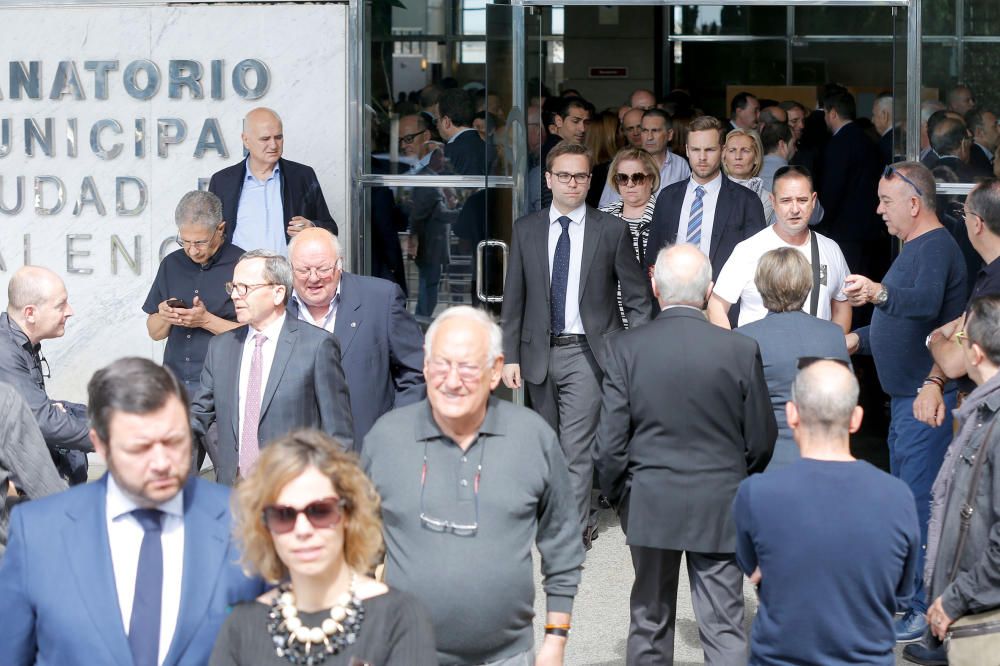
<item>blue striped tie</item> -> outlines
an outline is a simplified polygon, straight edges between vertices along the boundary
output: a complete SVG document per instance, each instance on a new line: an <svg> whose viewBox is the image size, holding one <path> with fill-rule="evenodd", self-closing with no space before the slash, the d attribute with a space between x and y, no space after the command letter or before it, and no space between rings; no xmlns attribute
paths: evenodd
<svg viewBox="0 0 1000 666"><path fill-rule="evenodd" d="M692 203L690 210L689 221L687 229L686 242L696 245L700 245L703 213L703 198L706 192L703 186L699 185L695 191L695 199Z"/></svg>

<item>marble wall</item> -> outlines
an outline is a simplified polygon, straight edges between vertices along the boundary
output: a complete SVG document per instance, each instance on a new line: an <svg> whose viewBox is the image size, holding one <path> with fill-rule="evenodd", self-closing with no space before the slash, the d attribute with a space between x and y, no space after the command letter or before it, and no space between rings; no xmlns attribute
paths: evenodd
<svg viewBox="0 0 1000 666"><path fill-rule="evenodd" d="M148 339L142 307L163 250L173 252L173 211L179 197L218 170L242 159L241 129L244 113L257 106L273 107L284 119L285 157L314 166L341 234L348 235L349 185L347 122L347 4L278 5L0 8L0 123L0 272L4 283L24 262L47 266L64 276L75 315L68 323L65 337L42 344L53 373L48 388L53 397L83 401L87 381L94 370L125 354L161 358L163 346ZM244 60L258 61L267 67L269 86L262 96L252 100L260 82L252 70L233 84L233 69ZM118 177L143 180L148 196L145 208L136 215L121 214L139 206L139 190L134 179L124 183L122 202L115 201ZM160 79L158 89L144 100L139 91L150 86L146 64L128 66L143 59L156 65ZM42 214L56 205L58 182L42 177L40 197L36 197L36 177L55 176L65 187L65 204L59 212ZM38 99L16 83L22 70L31 78L31 67L38 67ZM194 98L191 86L175 85L201 65L202 98ZM187 137L175 144L178 125L174 118L186 124ZM27 139L34 132L50 139L49 155L41 141ZM227 156L218 146L210 119L215 119ZM22 208L12 213L22 177ZM93 61L118 61L116 71ZM145 124L142 138L137 140L136 121ZM99 84L101 68L106 70L106 87ZM97 151L92 148L91 132L98 134ZM201 133L206 151L197 156ZM6 308L6 289L2 289L0 303ZM160 147L160 123L167 141Z"/></svg>

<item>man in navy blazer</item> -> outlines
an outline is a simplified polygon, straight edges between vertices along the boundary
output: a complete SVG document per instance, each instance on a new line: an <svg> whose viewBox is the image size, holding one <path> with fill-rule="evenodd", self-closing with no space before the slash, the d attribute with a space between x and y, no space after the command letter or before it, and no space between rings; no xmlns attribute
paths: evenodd
<svg viewBox="0 0 1000 666"><path fill-rule="evenodd" d="M352 398L351 405L354 427L354 448L360 451L363 438L380 416L394 408L420 401L425 397L423 335L415 319L406 309L406 298L397 284L379 278L356 275L343 271L342 251L337 237L322 229L307 229L293 239L288 249L292 265L294 291L288 307L289 316L312 324L333 333L340 343L341 363Z"/></svg>
<svg viewBox="0 0 1000 666"><path fill-rule="evenodd" d="M315 226L326 228L336 235L338 228L330 213L314 170L309 166L283 159L283 123L274 111L262 107L251 110L245 118L242 139L249 156L245 159L212 175L208 189L222 200L227 240L247 250L265 248L284 255L287 241L304 228Z"/></svg>
<svg viewBox="0 0 1000 666"><path fill-rule="evenodd" d="M108 473L98 482L82 485L62 493L20 505L13 512L8 550L0 571L0 665L85 666L202 666L208 661L218 631L231 605L257 597L265 588L263 580L246 578L239 567L239 554L231 538L228 489L190 475L191 445L187 400L179 381L167 370L146 359L124 358L97 372L88 384L90 435L99 454L107 461Z"/></svg>
<svg viewBox="0 0 1000 666"><path fill-rule="evenodd" d="M704 115L692 121L689 127L687 154L692 172L691 177L668 186L658 194L647 244L646 262L651 270L660 249L670 244L687 242L695 244L710 260L715 281L736 245L766 227L762 203L756 194L747 188L731 181L721 171L723 138L722 126L716 118Z"/></svg>

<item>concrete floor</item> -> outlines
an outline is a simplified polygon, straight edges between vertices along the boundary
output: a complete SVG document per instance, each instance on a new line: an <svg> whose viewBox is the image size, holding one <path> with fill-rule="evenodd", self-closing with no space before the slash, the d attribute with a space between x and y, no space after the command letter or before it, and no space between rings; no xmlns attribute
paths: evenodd
<svg viewBox="0 0 1000 666"><path fill-rule="evenodd" d="M601 511L600 535L587 557L581 584L574 606L572 635L567 645L565 666L618 666L625 663L625 650L629 624L628 600L633 578L632 564L622 531L613 511ZM690 592L683 564L678 594L679 614L676 625L674 666L703 664L704 660L690 599ZM536 646L542 642L545 609L536 551ZM748 637L750 623L756 611L756 598L752 587L746 584L744 590ZM904 665L911 663L902 659L897 648L897 664Z"/></svg>

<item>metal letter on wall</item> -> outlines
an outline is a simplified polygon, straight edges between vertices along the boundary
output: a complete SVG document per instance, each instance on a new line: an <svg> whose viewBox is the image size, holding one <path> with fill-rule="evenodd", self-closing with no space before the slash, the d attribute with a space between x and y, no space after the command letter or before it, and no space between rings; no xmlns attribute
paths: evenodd
<svg viewBox="0 0 1000 666"><path fill-rule="evenodd" d="M79 250L74 248L75 241L80 240L88 240L92 239L92 234L67 234L66 239L66 267L68 273L85 274L91 274L94 269L87 267L80 267L75 264L75 259L79 257L87 257L91 254L89 250Z"/></svg>
<svg viewBox="0 0 1000 666"><path fill-rule="evenodd" d="M104 100L108 99L108 72L118 70L119 64L119 60L88 60L83 62L85 70L94 72L94 77L95 99Z"/></svg>
<svg viewBox="0 0 1000 666"><path fill-rule="evenodd" d="M168 98L173 99L181 99L183 87L190 89L191 99L203 99L203 93L201 81L203 70L201 63L194 60L170 60L169 69Z"/></svg>
<svg viewBox="0 0 1000 666"><path fill-rule="evenodd" d="M167 157L167 146L171 144L179 144L186 138L187 132L186 122L179 118L163 118L157 120L157 153L158 157L163 158ZM168 131L171 127L175 128L176 132L172 134Z"/></svg>
<svg viewBox="0 0 1000 666"><path fill-rule="evenodd" d="M64 184L58 177L44 175L42 176L36 176L34 180L34 206L36 214L44 216L54 215L60 212L65 205L66 199L66 192ZM44 207L44 186L47 182L56 186L57 194L57 199L55 205L50 207Z"/></svg>
<svg viewBox="0 0 1000 666"><path fill-rule="evenodd" d="M75 100L82 100L86 99L74 61L70 60L64 60L59 63L53 80L53 84L50 92L49 99L54 100L60 100L65 94L72 94Z"/></svg>
<svg viewBox="0 0 1000 666"><path fill-rule="evenodd" d="M100 139L100 134L105 128L109 128L113 130L115 134L122 134L122 128L119 122L114 119L100 119L92 126L90 134L90 145L91 149L96 156L103 160L111 160L115 158L122 152L123 148L122 143L115 143L110 150L103 148Z"/></svg>
<svg viewBox="0 0 1000 666"><path fill-rule="evenodd" d="M67 143L66 148L68 157L78 157L78 143L77 122L77 118L68 118L66 122L67 124L66 139Z"/></svg>
<svg viewBox="0 0 1000 666"><path fill-rule="evenodd" d="M12 119L8 118L0 119L0 158L6 157L10 153L12 146L11 133Z"/></svg>
<svg viewBox="0 0 1000 666"><path fill-rule="evenodd" d="M41 99L40 72L40 61L30 61L26 69L24 62L13 61L9 63L9 94L11 100L22 100L22 93L26 93L27 97L31 99Z"/></svg>
<svg viewBox="0 0 1000 666"><path fill-rule="evenodd" d="M142 213L147 204L148 197L146 184L142 179L132 176L116 177L116 214L119 216L136 216ZM135 184L139 194L138 203L131 208L127 208L125 202L125 193L126 185L130 183Z"/></svg>
<svg viewBox="0 0 1000 666"><path fill-rule="evenodd" d="M269 87L270 76L269 69L262 61L255 59L244 59L233 68L232 79L233 88L241 98L248 100L259 99L265 95ZM246 83L246 75L251 71L256 73L256 81L253 88L249 88Z"/></svg>
<svg viewBox="0 0 1000 666"><path fill-rule="evenodd" d="M219 123L218 119L214 118L207 118L203 125L194 154L195 158L201 159L206 151L211 148L215 150L222 158L228 158L229 155Z"/></svg>
<svg viewBox="0 0 1000 666"><path fill-rule="evenodd" d="M25 154L30 157L35 157L35 144L38 143L41 147L44 154L50 157L55 156L53 143L54 131L54 118L48 117L44 119L44 131L40 127L37 119L33 118L26 118L24 122L25 136Z"/></svg>
<svg viewBox="0 0 1000 666"><path fill-rule="evenodd" d="M111 238L111 266L112 274L118 275L118 254L121 254L126 263L136 276L140 274L141 250L141 235L134 235L134 256L130 256L127 250L118 235L112 233Z"/></svg>
<svg viewBox="0 0 1000 666"><path fill-rule="evenodd" d="M15 205L12 207L5 206L3 182L4 175L0 174L0 213L8 215L17 215L23 208L24 200L25 176L17 176L15 179Z"/></svg>
<svg viewBox="0 0 1000 666"><path fill-rule="evenodd" d="M124 71L123 81L126 91L131 97L141 100L149 100L156 94L160 81L160 73L157 66L149 60L142 59L131 62ZM138 74L141 70L146 76L146 85L140 89L138 82Z"/></svg>
<svg viewBox="0 0 1000 666"><path fill-rule="evenodd" d="M90 204L94 205L97 212L100 216L106 216L106 209L101 199L94 180L92 176L85 176L81 184L80 193L74 205L73 215L78 216L82 213L84 206Z"/></svg>

